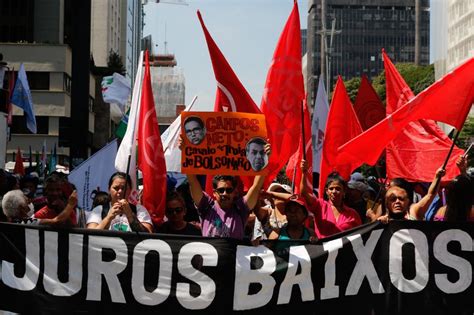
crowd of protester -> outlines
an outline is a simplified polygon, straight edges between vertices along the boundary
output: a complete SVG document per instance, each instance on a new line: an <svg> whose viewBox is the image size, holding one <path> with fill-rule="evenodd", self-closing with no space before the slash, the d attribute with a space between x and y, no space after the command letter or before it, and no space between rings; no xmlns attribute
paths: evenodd
<svg viewBox="0 0 474 315"><path fill-rule="evenodd" d="M458 156L457 165L461 174L451 181L441 182L446 170L439 168L427 189L415 189L416 185L400 178L392 179L388 185L381 179L367 178L360 172L353 173L348 183L336 173L330 174L324 187L319 190L320 197L307 185L306 175L308 171L307 161L302 160L300 165L303 175L299 184L301 195L295 195L292 187L276 181L263 191L264 176L256 176L252 185L245 193L238 177L223 175L213 176L213 194L208 194L196 175L188 175L185 183L176 188L176 181L169 181L164 221L160 226L154 226L147 209L139 204L132 204L128 199L132 184L129 176L119 171L111 176L107 191L93 191L93 209L78 209L77 204L77 195L72 184L68 182L66 174L52 173L43 182L34 171L22 177L0 170L0 194L2 198L0 216L0 221L16 223L99 229L129 232L157 233L245 239L257 244L264 240L316 240L377 220L383 223L394 220L463 221L474 221L474 176L467 173L467 156ZM266 151L271 151L268 144ZM415 190L425 194L420 195Z"/></svg>

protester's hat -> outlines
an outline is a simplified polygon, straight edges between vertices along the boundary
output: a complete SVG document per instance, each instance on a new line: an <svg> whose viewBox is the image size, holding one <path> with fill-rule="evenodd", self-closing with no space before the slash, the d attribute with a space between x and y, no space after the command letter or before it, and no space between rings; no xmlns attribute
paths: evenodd
<svg viewBox="0 0 474 315"><path fill-rule="evenodd" d="M356 181L352 182L350 181L348 182L348 186L350 189L354 189L363 192L365 192L370 189L368 185L362 182Z"/></svg>
<svg viewBox="0 0 474 315"><path fill-rule="evenodd" d="M289 185L277 183L273 183L269 186L268 191L270 191L274 192L278 190L278 189L282 189L286 192L290 194L294 193L293 192L292 189Z"/></svg>
<svg viewBox="0 0 474 315"><path fill-rule="evenodd" d="M365 177L359 172L355 172L353 173L352 173L350 177L350 181L358 181L363 182L365 181Z"/></svg>
<svg viewBox="0 0 474 315"><path fill-rule="evenodd" d="M353 172L355 173L351 174L351 177L348 183L347 184L350 189L354 189L362 192L366 192L369 188L369 187L365 182L365 178L362 174L358 172Z"/></svg>
<svg viewBox="0 0 474 315"><path fill-rule="evenodd" d="M305 200L300 196L298 195L293 195L289 200L285 206L285 208L289 206L291 203L295 203L301 206L302 206L303 209L306 216L308 216L309 213L308 210Z"/></svg>

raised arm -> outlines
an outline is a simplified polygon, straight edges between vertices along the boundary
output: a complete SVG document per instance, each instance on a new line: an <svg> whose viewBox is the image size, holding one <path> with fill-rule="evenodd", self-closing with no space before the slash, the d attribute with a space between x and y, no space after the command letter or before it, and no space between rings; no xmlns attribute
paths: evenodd
<svg viewBox="0 0 474 315"><path fill-rule="evenodd" d="M249 189L247 193L244 197L249 208L250 209L254 209L258 202L259 195L260 191L261 190L265 179L265 175L258 175L256 176L255 176L253 184ZM269 156L271 152L271 147L269 143L266 143L264 149L267 156Z"/></svg>
<svg viewBox="0 0 474 315"><path fill-rule="evenodd" d="M419 220L423 220L426 212L428 208L434 199L439 189L441 178L445 175L446 171L440 167L436 172L435 176L429 188L427 193L420 201L416 203L411 205L409 211L411 216Z"/></svg>
<svg viewBox="0 0 474 315"><path fill-rule="evenodd" d="M467 173L467 161L468 155L466 154L464 155L460 155L456 161L456 164L460 171L461 175L466 175Z"/></svg>
<svg viewBox="0 0 474 315"><path fill-rule="evenodd" d="M203 196L203 191L201 186L195 174L187 174L187 177L190 189L190 192L194 202L197 206L199 204ZM178 147L181 151L183 148L183 139L181 134L178 141Z"/></svg>
<svg viewBox="0 0 474 315"><path fill-rule="evenodd" d="M307 160L302 159L300 165L302 172L302 174L300 184L300 193L307 203L312 203L316 198L317 200L316 196L314 196L313 192L309 191L308 187L307 186L307 173L309 169Z"/></svg>
<svg viewBox="0 0 474 315"><path fill-rule="evenodd" d="M191 195L195 204L198 205L200 202L203 196L203 191L199 181L198 180L196 175L194 174L187 174L188 181Z"/></svg>
<svg viewBox="0 0 474 315"><path fill-rule="evenodd" d="M57 225L62 224L69 220L71 213L73 212L77 205L77 192L78 191L74 190L69 197L68 200L67 204L63 211L61 212L55 217L51 219L41 219L40 222L41 225Z"/></svg>

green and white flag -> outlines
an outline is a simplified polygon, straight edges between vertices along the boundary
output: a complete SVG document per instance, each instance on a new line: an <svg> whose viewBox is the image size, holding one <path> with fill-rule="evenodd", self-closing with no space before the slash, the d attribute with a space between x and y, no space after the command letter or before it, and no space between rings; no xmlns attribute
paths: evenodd
<svg viewBox="0 0 474 315"><path fill-rule="evenodd" d="M131 84L130 80L123 76L117 73L113 73L113 75L104 77L101 84L102 88L102 94L104 102L109 103L113 103L118 104L121 108L122 112L130 94L131 88Z"/></svg>

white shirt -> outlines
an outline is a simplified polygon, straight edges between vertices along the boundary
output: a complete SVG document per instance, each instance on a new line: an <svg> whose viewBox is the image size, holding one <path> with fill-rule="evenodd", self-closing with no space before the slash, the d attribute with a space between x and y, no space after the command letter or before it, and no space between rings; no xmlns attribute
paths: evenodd
<svg viewBox="0 0 474 315"><path fill-rule="evenodd" d="M132 231L126 215L117 215L111 222L109 226L109 230L120 231ZM102 221L102 212L103 206L99 205L91 210L90 214L88 216L87 220L87 224L91 223L95 223L100 224ZM151 218L146 208L141 205L136 205L137 209L136 215L139 222L152 224ZM111 209L112 205L109 204Z"/></svg>

